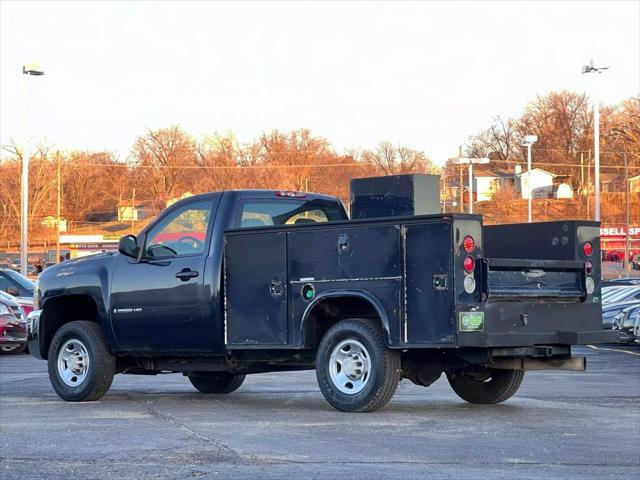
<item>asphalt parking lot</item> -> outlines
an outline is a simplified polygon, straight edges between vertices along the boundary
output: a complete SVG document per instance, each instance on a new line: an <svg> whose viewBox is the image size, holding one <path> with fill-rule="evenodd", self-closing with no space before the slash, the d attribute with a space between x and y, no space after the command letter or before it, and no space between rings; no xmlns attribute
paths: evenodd
<svg viewBox="0 0 640 480"><path fill-rule="evenodd" d="M424 478L493 479L543 478L547 479L630 478L640 476L640 348L609 346L616 351L579 348L576 353L588 355L589 372L529 372L517 396L498 406L470 406L455 396L443 378L427 389L403 381L396 396L383 411L367 414L338 413L325 402L317 387L314 372L276 373L250 376L238 392L227 396L209 396L196 393L185 377L176 374L156 377L117 376L109 394L99 402L76 404L61 402L50 387L44 362L25 356L0 356L0 477L4 479L126 479L205 478L274 479L287 478L326 479Z"/></svg>

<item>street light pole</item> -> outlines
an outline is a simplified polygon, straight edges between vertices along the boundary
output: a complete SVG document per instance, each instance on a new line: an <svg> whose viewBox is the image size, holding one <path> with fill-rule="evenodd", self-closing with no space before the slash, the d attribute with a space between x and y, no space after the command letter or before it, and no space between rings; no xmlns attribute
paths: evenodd
<svg viewBox="0 0 640 480"><path fill-rule="evenodd" d="M482 164L486 164L490 162L489 158L458 158L453 161L459 164L468 164L468 178L469 184L468 188L469 194L469 213L472 214L473 212L473 163ZM460 187L462 188L462 184Z"/></svg>
<svg viewBox="0 0 640 480"><path fill-rule="evenodd" d="M527 163L528 167L527 176L528 206L528 223L532 223L532 199L531 176L531 149L533 144L537 142L538 138L537 135L526 135L523 140L522 144L527 147Z"/></svg>
<svg viewBox="0 0 640 480"><path fill-rule="evenodd" d="M601 217L600 212L600 150L599 125L600 121L599 102L599 96L596 88L593 93L594 101L594 163L595 173L594 177L595 187L595 209L595 220L599 222ZM589 65L582 66L582 73L601 73L610 67L595 67L592 59Z"/></svg>
<svg viewBox="0 0 640 480"><path fill-rule="evenodd" d="M21 178L21 232L20 255L20 270L23 275L27 276L28 248L28 188L29 156L28 140L26 132L26 127L23 127L24 131L23 133L24 137L23 142ZM44 75L44 71L36 64L28 64L23 66L22 71L23 75L38 76ZM27 96L27 86L25 80L24 85L24 108L26 112ZM26 123L26 113L23 121Z"/></svg>
<svg viewBox="0 0 640 480"><path fill-rule="evenodd" d="M629 276L630 256L629 244L630 212L629 196L630 194L629 189L630 191L628 168L628 162L626 150L623 151L623 155L625 166L625 184L626 206L625 248L624 267L627 277Z"/></svg>

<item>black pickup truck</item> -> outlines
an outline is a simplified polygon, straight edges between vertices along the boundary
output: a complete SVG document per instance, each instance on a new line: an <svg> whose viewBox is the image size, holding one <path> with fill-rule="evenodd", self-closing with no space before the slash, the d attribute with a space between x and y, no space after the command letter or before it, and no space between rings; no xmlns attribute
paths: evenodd
<svg viewBox="0 0 640 480"><path fill-rule="evenodd" d="M48 360L49 379L58 395L68 401L98 400L108 391L115 373L144 374L182 372L199 392L220 394L235 391L250 373L315 369L320 389L329 403L342 411L371 411L383 407L393 396L402 377L427 387L445 373L456 394L472 403L499 403L511 397L520 386L525 370L558 368L585 370L585 358L571 356L571 345L615 340L612 332L601 331L599 227L596 222L572 221L483 227L481 216L461 214L417 215L349 220L340 200L319 194L270 191L226 191L192 196L169 207L137 237L130 235L120 239L119 252L75 259L54 266L41 273L35 293L36 309L29 317L29 349L35 357Z"/></svg>

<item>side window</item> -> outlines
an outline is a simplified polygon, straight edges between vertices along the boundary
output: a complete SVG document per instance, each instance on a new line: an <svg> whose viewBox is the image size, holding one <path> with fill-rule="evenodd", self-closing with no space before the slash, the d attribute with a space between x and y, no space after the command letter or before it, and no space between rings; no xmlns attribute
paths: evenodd
<svg viewBox="0 0 640 480"><path fill-rule="evenodd" d="M7 292L7 291L10 287L11 286L8 280L2 275L0 275L0 291L2 291Z"/></svg>
<svg viewBox="0 0 640 480"><path fill-rule="evenodd" d="M148 233L145 249L145 257L160 258L203 254L206 241L206 236L210 218L212 204L208 202L200 202L187 205L175 211L163 220Z"/></svg>
<svg viewBox="0 0 640 480"><path fill-rule="evenodd" d="M242 206L240 217L235 224L242 228L265 226L316 223L347 219L343 209L330 202L319 200L268 200L257 199L246 201Z"/></svg>

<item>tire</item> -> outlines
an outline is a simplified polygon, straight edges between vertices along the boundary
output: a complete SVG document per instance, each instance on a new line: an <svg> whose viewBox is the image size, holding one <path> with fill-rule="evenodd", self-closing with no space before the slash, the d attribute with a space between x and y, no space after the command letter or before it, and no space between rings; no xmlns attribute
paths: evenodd
<svg viewBox="0 0 640 480"><path fill-rule="evenodd" d="M116 363L115 358L110 352L106 344L100 325L96 323L87 321L73 321L62 326L55 334L50 346L48 354L48 368L50 381L57 394L64 400L73 402L94 401L99 399L106 394L112 383L115 372Z"/></svg>
<svg viewBox="0 0 640 480"><path fill-rule="evenodd" d="M237 390L243 383L246 377L245 375L238 375L222 372L221 373L209 374L198 374L188 377L193 386L200 392L206 394L228 394Z"/></svg>
<svg viewBox="0 0 640 480"><path fill-rule="evenodd" d="M512 397L516 392L522 383L524 376L524 370L515 370L491 369L487 368L480 372L472 374L455 375L449 374L447 376L449 382L455 393L461 398L469 403L478 404L495 404L503 402Z"/></svg>
<svg viewBox="0 0 640 480"><path fill-rule="evenodd" d="M28 345L24 344L22 345L18 345L9 347L7 346L2 346L0 349L0 353L3 354L9 355L20 354L24 353Z"/></svg>
<svg viewBox="0 0 640 480"><path fill-rule="evenodd" d="M337 409L346 412L368 412L378 410L387 404L395 393L402 376L400 352L386 348L379 326L365 319L347 319L332 326L324 335L318 348L316 359L316 376L321 391L328 403Z"/></svg>

